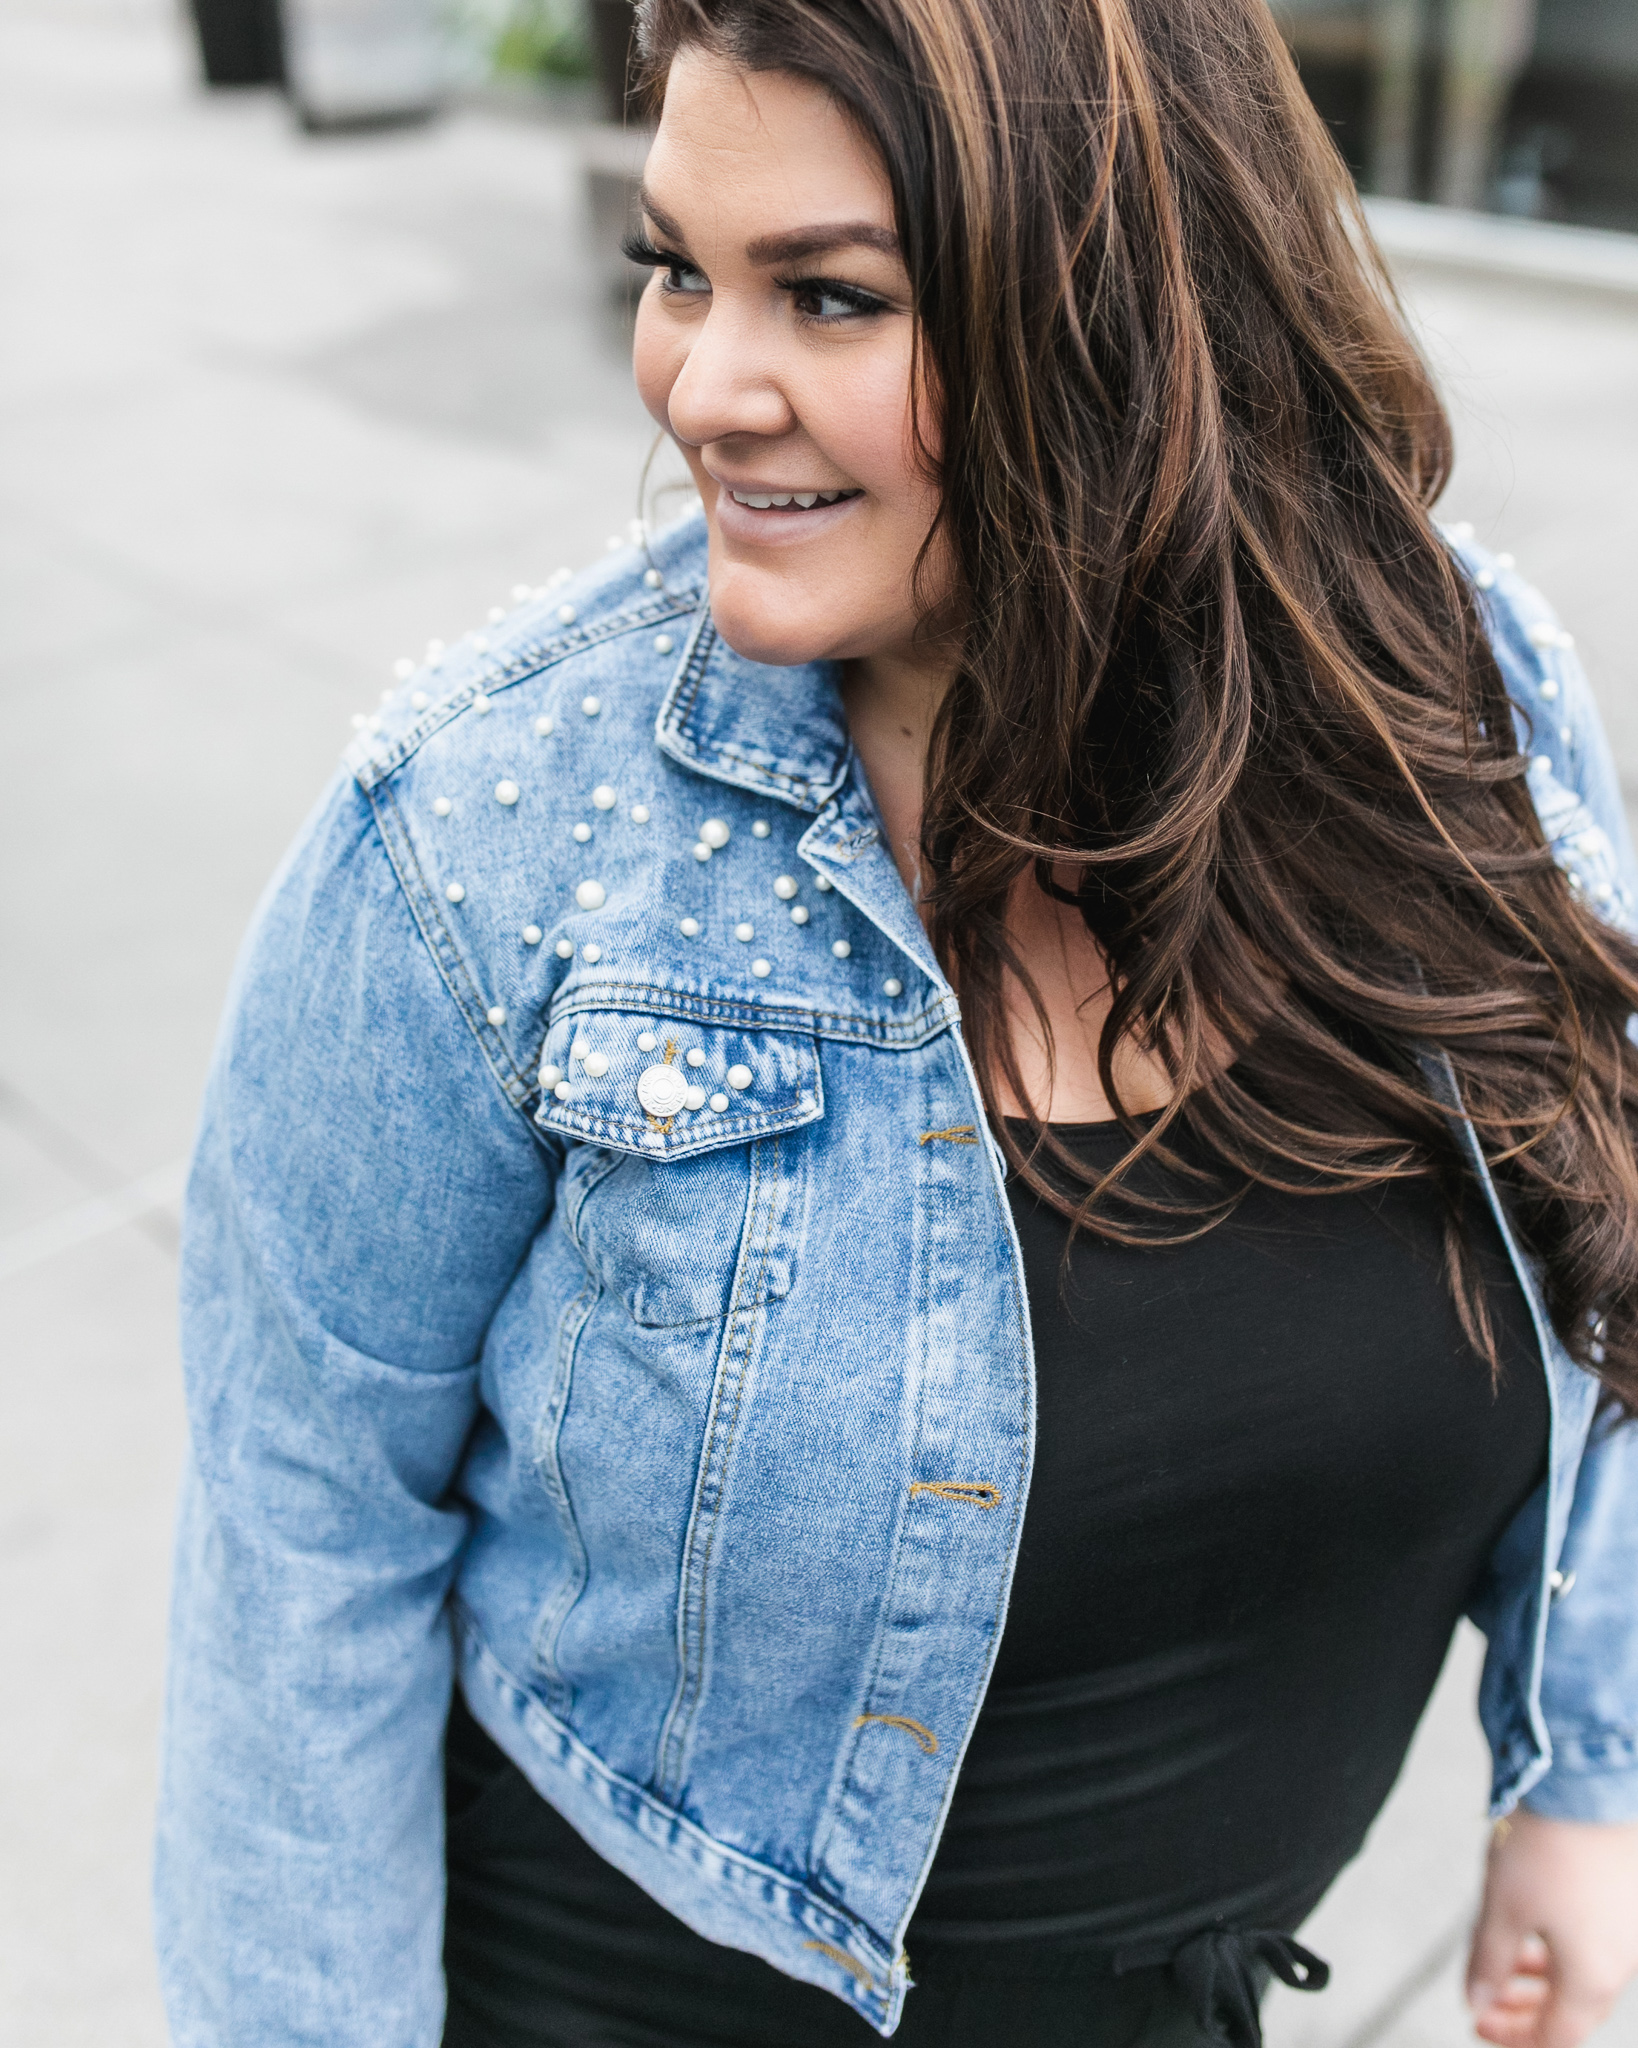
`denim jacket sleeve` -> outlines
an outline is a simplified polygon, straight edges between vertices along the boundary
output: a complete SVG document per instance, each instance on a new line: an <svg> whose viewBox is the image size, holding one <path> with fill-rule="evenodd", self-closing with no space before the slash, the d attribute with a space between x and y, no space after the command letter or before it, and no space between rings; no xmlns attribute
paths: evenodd
<svg viewBox="0 0 1638 2048"><path fill-rule="evenodd" d="M1540 1710L1551 1765L1526 1793L1532 1810L1565 1819L1601 1822L1638 1821L1638 1425L1596 1417L1580 1459L1562 1548L1551 1567L1543 1620ZM1531 752L1531 791L1561 863L1602 913L1631 933L1638 910L1638 873L1613 756L1573 642L1538 593L1506 566L1467 546L1460 549L1485 596L1493 644L1518 712L1521 744Z"/></svg>
<svg viewBox="0 0 1638 2048"><path fill-rule="evenodd" d="M173 2038L180 2048L435 2047L441 2007L442 1806L438 1764L453 1667L445 1600L467 1525L448 1491L475 1413L483 1332L552 1199L551 1158L501 1091L415 926L362 791L339 776L270 888L240 962L207 1093L184 1227L182 1324L191 1431L180 1523L157 1866L157 1931Z"/></svg>

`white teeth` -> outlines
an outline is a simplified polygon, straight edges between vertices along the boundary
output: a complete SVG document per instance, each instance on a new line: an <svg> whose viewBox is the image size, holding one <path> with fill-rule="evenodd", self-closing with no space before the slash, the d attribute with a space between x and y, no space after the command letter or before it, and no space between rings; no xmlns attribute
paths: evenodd
<svg viewBox="0 0 1638 2048"><path fill-rule="evenodd" d="M827 505L857 494L847 490L786 493L750 493L735 491L729 492L735 502L753 509L783 508L793 504L803 509L810 509L817 503Z"/></svg>

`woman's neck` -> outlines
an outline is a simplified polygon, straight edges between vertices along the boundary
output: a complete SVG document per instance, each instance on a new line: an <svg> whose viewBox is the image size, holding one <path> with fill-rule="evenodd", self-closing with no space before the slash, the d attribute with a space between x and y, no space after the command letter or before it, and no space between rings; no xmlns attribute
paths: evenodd
<svg viewBox="0 0 1638 2048"><path fill-rule="evenodd" d="M845 663L841 694L850 734L888 838L890 850L913 900L920 901L920 823L924 799L926 762L932 728L955 671L954 661L885 654Z"/></svg>
<svg viewBox="0 0 1638 2048"><path fill-rule="evenodd" d="M1030 970L1047 1015L1052 1039L1051 1061L1033 1008L1012 976L1007 978L1006 999L1014 1050L1029 1101L1043 1118L1075 1122L1104 1121L1115 1114L1097 1074L1097 1043L1112 1000L1105 959L1076 910L1044 895L1027 870L1014 885L1008 916L1009 933ZM842 686L844 714L896 863L914 901L920 902L920 832L929 738L956 665L885 655L845 664ZM1138 1113L1163 1107L1172 1090L1162 1061L1124 1046L1116 1062L1116 1077L1125 1107ZM1002 1113L1024 1115L1026 1108L1003 1083L999 1090Z"/></svg>

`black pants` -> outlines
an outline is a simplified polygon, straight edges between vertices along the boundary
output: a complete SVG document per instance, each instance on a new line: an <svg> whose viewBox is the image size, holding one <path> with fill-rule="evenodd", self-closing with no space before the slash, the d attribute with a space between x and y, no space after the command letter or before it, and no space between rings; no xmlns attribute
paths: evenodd
<svg viewBox="0 0 1638 2048"><path fill-rule="evenodd" d="M590 1850L478 1728L457 1695L447 1747L449 1899L444 1952L449 2000L443 2048L867 2048L882 2037L831 1994L787 1978L757 1957L707 1943ZM1201 2032L1167 1969L1141 1969L1123 1975L1007 1976L957 1950L927 1950L912 1959L915 1978L894 2048L1200 2048Z"/></svg>

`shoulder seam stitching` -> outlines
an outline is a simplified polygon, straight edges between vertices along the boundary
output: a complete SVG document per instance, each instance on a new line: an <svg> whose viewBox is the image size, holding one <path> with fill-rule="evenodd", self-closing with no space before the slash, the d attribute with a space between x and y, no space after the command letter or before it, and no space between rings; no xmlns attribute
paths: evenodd
<svg viewBox="0 0 1638 2048"><path fill-rule="evenodd" d="M520 1116L536 1145L540 1137L524 1106L533 1092L519 1073L497 1031L490 1024L465 959L439 910L423 875L390 788L385 782L362 789L372 810L381 844L413 919L437 971L463 1020L468 1026L504 1099Z"/></svg>

